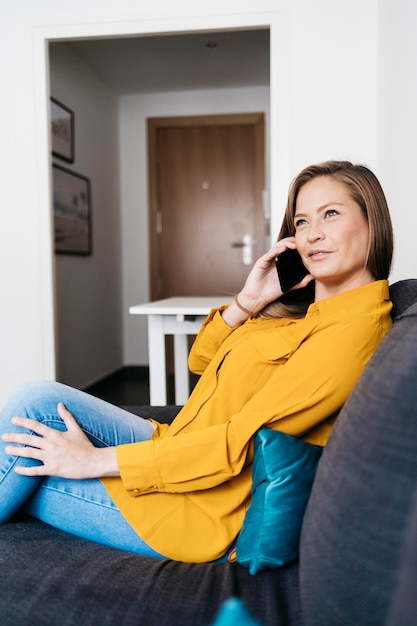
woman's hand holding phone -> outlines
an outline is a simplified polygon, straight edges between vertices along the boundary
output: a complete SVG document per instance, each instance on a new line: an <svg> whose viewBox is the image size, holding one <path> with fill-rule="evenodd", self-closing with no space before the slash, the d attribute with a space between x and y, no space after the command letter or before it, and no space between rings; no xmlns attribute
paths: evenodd
<svg viewBox="0 0 417 626"><path fill-rule="evenodd" d="M296 252L295 237L289 237L273 244L269 251L257 260L249 274L243 288L238 295L238 305L236 302L228 307L222 314L225 321L230 327L235 327L243 323L248 317L248 312L254 315L264 308L267 304L281 297L285 292L277 275L277 263L276 259L288 250ZM308 284L312 277L308 278L305 277L310 276L304 267L304 277L301 277L298 282L302 281L300 287ZM283 285L288 288L288 282Z"/></svg>

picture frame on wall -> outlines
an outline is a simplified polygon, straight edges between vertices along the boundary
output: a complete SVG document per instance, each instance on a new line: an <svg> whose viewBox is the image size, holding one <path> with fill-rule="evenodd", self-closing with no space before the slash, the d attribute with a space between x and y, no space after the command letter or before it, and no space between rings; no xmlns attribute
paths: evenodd
<svg viewBox="0 0 417 626"><path fill-rule="evenodd" d="M54 98L50 97L51 124L51 133L52 155L70 163L74 163L74 114L72 110Z"/></svg>
<svg viewBox="0 0 417 626"><path fill-rule="evenodd" d="M59 254L92 255L91 183L89 178L59 165L53 163L53 203L54 225L54 238L55 252Z"/></svg>

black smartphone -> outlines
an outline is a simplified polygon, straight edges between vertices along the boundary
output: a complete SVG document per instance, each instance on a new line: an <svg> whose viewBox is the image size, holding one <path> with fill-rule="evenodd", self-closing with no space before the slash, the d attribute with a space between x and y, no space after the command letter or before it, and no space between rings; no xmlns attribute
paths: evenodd
<svg viewBox="0 0 417 626"><path fill-rule="evenodd" d="M281 287L283 294L287 292L298 283L302 280L302 278L308 274L308 271L303 263L300 255L297 250L288 249L275 257L275 262Z"/></svg>

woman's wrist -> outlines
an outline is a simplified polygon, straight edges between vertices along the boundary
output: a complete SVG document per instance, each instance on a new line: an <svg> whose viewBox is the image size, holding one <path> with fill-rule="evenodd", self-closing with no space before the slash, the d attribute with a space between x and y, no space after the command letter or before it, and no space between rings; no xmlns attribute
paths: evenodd
<svg viewBox="0 0 417 626"><path fill-rule="evenodd" d="M264 307L267 303L263 300L252 298L246 294L244 290L235 295L235 302L240 309L245 311L249 317L255 317Z"/></svg>
<svg viewBox="0 0 417 626"><path fill-rule="evenodd" d="M99 448L95 448L94 460L93 461L92 477L98 478L103 477L115 477L120 476L120 470L117 461L117 448L112 446L111 447Z"/></svg>
<svg viewBox="0 0 417 626"><path fill-rule="evenodd" d="M234 296L233 303L222 312L222 317L226 324L232 328L236 328L244 323L248 319L257 315L258 311L260 311L262 307L260 304L249 298L242 292Z"/></svg>
<svg viewBox="0 0 417 626"><path fill-rule="evenodd" d="M242 311L249 317L253 317L256 313L248 309L244 306L241 303L238 297L238 295L237 293L234 297L234 302L238 308Z"/></svg>

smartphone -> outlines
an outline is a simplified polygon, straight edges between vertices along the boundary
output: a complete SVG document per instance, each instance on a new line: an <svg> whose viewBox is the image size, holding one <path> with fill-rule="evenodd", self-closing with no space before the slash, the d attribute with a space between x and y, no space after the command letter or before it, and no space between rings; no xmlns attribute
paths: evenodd
<svg viewBox="0 0 417 626"><path fill-rule="evenodd" d="M283 294L287 292L304 278L309 273L303 263L300 255L297 250L288 249L275 257L275 262L281 287Z"/></svg>

